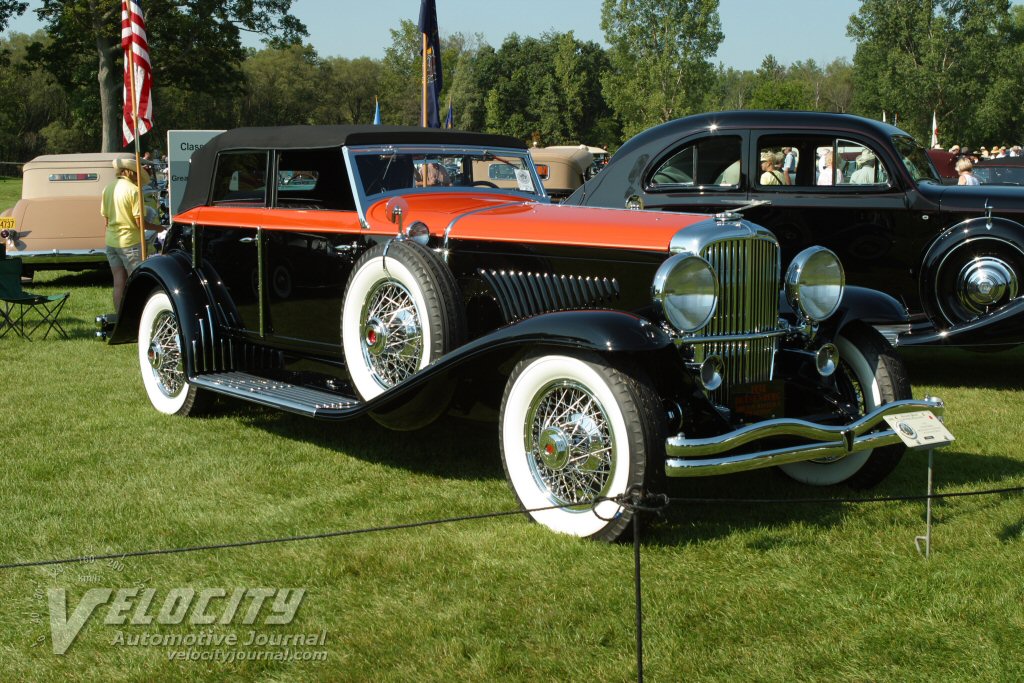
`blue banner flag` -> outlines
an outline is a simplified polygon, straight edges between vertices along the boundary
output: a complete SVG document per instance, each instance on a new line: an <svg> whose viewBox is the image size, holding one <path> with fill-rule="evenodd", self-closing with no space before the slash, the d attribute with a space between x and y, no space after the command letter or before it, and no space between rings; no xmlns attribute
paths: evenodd
<svg viewBox="0 0 1024 683"><path fill-rule="evenodd" d="M381 115L379 101L375 96L375 112L373 122L374 125L381 125L382 121L381 120Z"/></svg>
<svg viewBox="0 0 1024 683"><path fill-rule="evenodd" d="M423 122L426 127L441 128L439 108L439 101L443 83L441 63L441 53L435 0L421 0L419 23L419 29L424 38L424 51L423 55L425 76L423 85L424 91L424 99Z"/></svg>

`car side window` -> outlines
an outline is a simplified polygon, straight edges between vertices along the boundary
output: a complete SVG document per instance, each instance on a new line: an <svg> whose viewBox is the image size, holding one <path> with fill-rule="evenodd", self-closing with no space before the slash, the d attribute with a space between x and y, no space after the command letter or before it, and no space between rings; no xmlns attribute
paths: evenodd
<svg viewBox="0 0 1024 683"><path fill-rule="evenodd" d="M741 183L741 138L737 136L715 136L693 141L674 151L653 173L647 183L648 191L668 190L683 187L699 187L715 186L727 188L738 188Z"/></svg>
<svg viewBox="0 0 1024 683"><path fill-rule="evenodd" d="M316 150L293 150L279 151L277 157L275 207L285 209L308 210L355 210L355 205L343 155L339 149L320 149Z"/></svg>
<svg viewBox="0 0 1024 683"><path fill-rule="evenodd" d="M840 139L835 144L836 153L839 160L843 175L842 184L859 185L875 185L884 186L888 184L889 175L883 163L876 153L870 148L857 142Z"/></svg>
<svg viewBox="0 0 1024 683"><path fill-rule="evenodd" d="M215 204L230 204L252 206L265 206L267 165L268 152L225 152L218 156L212 199Z"/></svg>
<svg viewBox="0 0 1024 683"><path fill-rule="evenodd" d="M774 135L762 135L758 139L758 173L754 183L765 190L785 192L787 187L803 187L805 191L827 191L826 188L857 185L880 188L888 187L889 173L881 159L870 146L852 140L824 135Z"/></svg>

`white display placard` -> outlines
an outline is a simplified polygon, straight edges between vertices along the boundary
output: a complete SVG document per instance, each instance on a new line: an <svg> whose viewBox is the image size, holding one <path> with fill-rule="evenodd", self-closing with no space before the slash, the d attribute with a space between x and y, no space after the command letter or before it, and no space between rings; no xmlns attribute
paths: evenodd
<svg viewBox="0 0 1024 683"><path fill-rule="evenodd" d="M172 130L167 132L168 167L167 171L168 179L168 198L169 206L172 217L179 212L179 207L188 178L190 167L190 161L192 154L202 148L210 139L225 131L221 130Z"/></svg>
<svg viewBox="0 0 1024 683"><path fill-rule="evenodd" d="M932 448L944 446L954 441L955 437L951 434L942 421L931 412L926 410L885 417L886 421L894 431L909 448Z"/></svg>

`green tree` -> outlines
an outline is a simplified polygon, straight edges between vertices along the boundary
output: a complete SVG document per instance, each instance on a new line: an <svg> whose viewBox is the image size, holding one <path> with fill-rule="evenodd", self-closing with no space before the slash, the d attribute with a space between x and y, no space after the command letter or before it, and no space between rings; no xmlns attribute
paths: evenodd
<svg viewBox="0 0 1024 683"><path fill-rule="evenodd" d="M293 0L152 0L146 4L147 33L156 89L163 83L199 93L218 94L240 82L239 66L244 56L240 35L242 31L264 34L275 46L293 43L306 33L303 24L289 13ZM36 11L52 40L49 44L40 44L34 53L64 87L77 93L72 95L72 101L88 102L92 98L82 92L93 77L98 81L98 106L93 110L81 109L78 114L100 129L101 150L110 151L121 149L120 121L122 108L122 52L120 46L120 7L118 3L93 0L42 0L42 7Z"/></svg>
<svg viewBox="0 0 1024 683"><path fill-rule="evenodd" d="M28 3L20 0L0 0L0 31L5 29L9 20L13 17L22 15L27 8Z"/></svg>
<svg viewBox="0 0 1024 683"><path fill-rule="evenodd" d="M631 135L653 125L695 112L702 106L705 93L714 82L714 68L709 60L715 55L722 40L717 0L603 0L601 26L609 46L610 68L603 79L603 95L622 122L626 134Z"/></svg>
<svg viewBox="0 0 1024 683"><path fill-rule="evenodd" d="M946 140L960 139L968 133L975 116L975 104L985 96L985 74L997 73L1008 21L1009 0L863 0L858 13L851 17L846 33L857 41L855 56L855 108L866 116L879 117L882 111L899 113L899 125L922 139L928 139L933 111L937 114L942 138Z"/></svg>
<svg viewBox="0 0 1024 683"><path fill-rule="evenodd" d="M375 103L374 97L380 92L381 62L367 57L361 57L356 59L338 58L331 58L324 60L321 66L314 116L316 122L324 124L363 124L372 123Z"/></svg>
<svg viewBox="0 0 1024 683"><path fill-rule="evenodd" d="M420 116L423 108L422 99L422 61L420 56L423 48L422 34L414 21L403 19L398 29L391 29L391 45L384 50L384 61L381 67L381 86L380 101L381 117L385 123L402 126L419 126L421 120ZM441 40L441 66L444 67L444 41Z"/></svg>
<svg viewBox="0 0 1024 683"><path fill-rule="evenodd" d="M272 47L256 52L243 62L242 69L245 78L244 95L241 100L240 120L244 125L265 126L293 124L310 124L314 122L314 114L321 89L320 78L320 60L312 46L290 45L279 48Z"/></svg>
<svg viewBox="0 0 1024 683"><path fill-rule="evenodd" d="M61 129L72 132L68 103L63 91L46 71L31 63L27 58L28 46L34 42L47 40L43 31L31 35L12 33L9 39L0 39L0 51L7 56L7 67L0 70L0 160L26 161L47 151L50 136L45 132L51 123L59 120Z"/></svg>
<svg viewBox="0 0 1024 683"><path fill-rule="evenodd" d="M789 74L772 54L765 56L760 67L755 75L755 84L750 97L750 107L760 109L805 110L812 109L813 98L810 86L805 79Z"/></svg>

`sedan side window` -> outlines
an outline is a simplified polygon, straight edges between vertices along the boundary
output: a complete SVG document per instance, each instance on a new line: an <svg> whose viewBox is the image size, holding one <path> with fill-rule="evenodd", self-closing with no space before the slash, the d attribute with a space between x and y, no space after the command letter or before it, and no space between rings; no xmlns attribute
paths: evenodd
<svg viewBox="0 0 1024 683"><path fill-rule="evenodd" d="M883 186L888 184L888 173L882 161L872 149L856 142L841 139L836 141L836 149L843 177L842 184L861 185L876 185Z"/></svg>
<svg viewBox="0 0 1024 683"><path fill-rule="evenodd" d="M741 183L741 138L733 136L717 136L694 141L677 150L663 162L651 176L647 184L648 191L676 189L683 187L700 187L715 186L727 188L738 188Z"/></svg>

